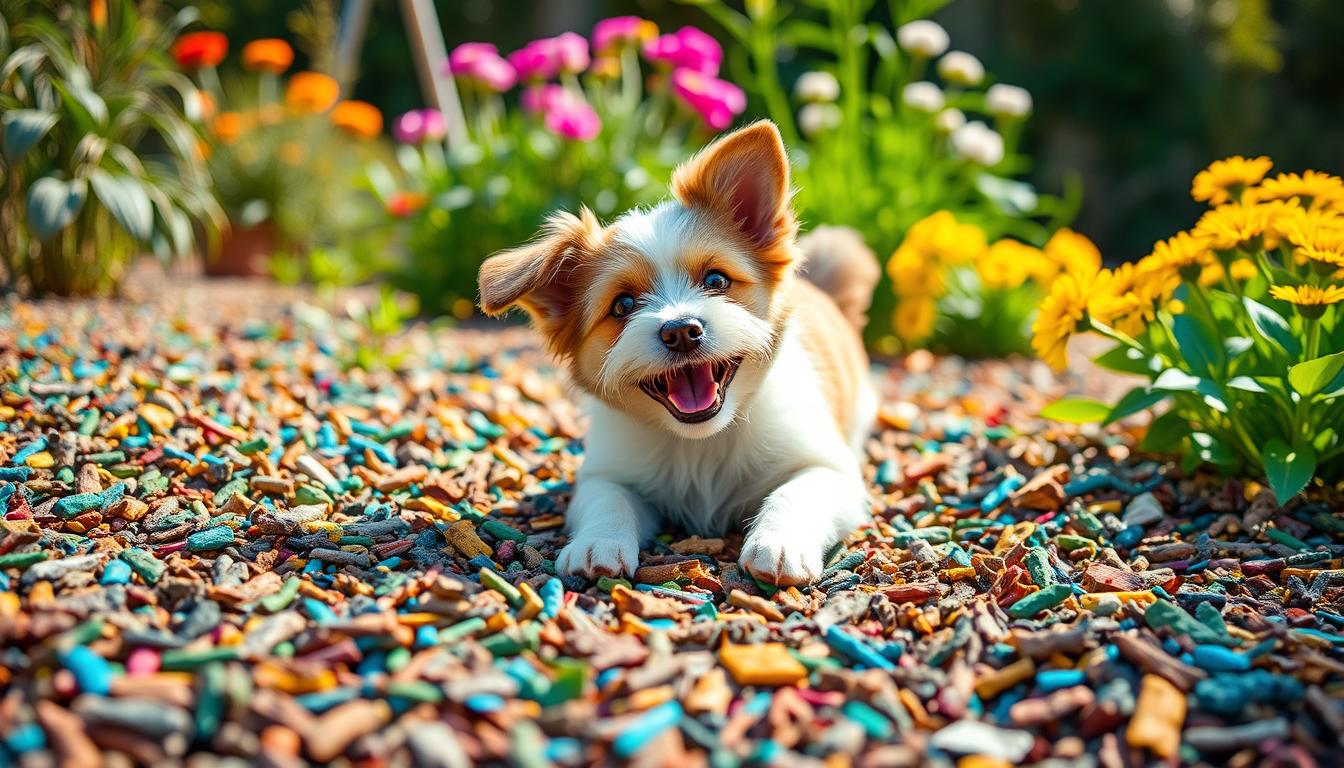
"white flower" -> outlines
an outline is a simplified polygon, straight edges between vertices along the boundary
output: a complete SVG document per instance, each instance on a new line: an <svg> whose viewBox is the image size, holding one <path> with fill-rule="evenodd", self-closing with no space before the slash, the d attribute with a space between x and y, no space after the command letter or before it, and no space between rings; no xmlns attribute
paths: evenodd
<svg viewBox="0 0 1344 768"><path fill-rule="evenodd" d="M960 51L953 51L948 53L939 60L937 70L940 76L949 83L966 86L977 85L984 77L985 72L983 66L979 60L971 54Z"/></svg>
<svg viewBox="0 0 1344 768"><path fill-rule="evenodd" d="M947 50L950 42L947 32L938 23L928 20L915 20L899 27L896 34L898 43L901 48L912 55L924 58L937 57Z"/></svg>
<svg viewBox="0 0 1344 768"><path fill-rule="evenodd" d="M951 145L955 153L974 163L988 167L996 165L1003 159L1005 151L1003 137L980 121L973 121L955 130L950 137Z"/></svg>
<svg viewBox="0 0 1344 768"><path fill-rule="evenodd" d="M903 90L902 97L905 104L913 109L932 114L942 109L945 103L944 95L939 87L931 82L923 81L917 81L906 85Z"/></svg>
<svg viewBox="0 0 1344 768"><path fill-rule="evenodd" d="M1027 116L1032 110L1032 97L1028 91L1020 87L1003 84L995 84L986 91L986 109L991 115L1010 118L1021 118Z"/></svg>
<svg viewBox="0 0 1344 768"><path fill-rule="evenodd" d="M955 131L965 125L966 121L964 114L959 110L955 108L950 108L942 111L936 116L934 121L935 129L942 133L949 134Z"/></svg>
<svg viewBox="0 0 1344 768"><path fill-rule="evenodd" d="M795 97L803 102L832 102L838 99L840 91L840 86L835 76L828 72L820 71L810 71L799 77L795 84L794 93Z"/></svg>
<svg viewBox="0 0 1344 768"><path fill-rule="evenodd" d="M810 137L825 132L838 126L842 117L841 110L836 105L829 103L814 103L805 104L798 113L798 119L799 127L803 134Z"/></svg>

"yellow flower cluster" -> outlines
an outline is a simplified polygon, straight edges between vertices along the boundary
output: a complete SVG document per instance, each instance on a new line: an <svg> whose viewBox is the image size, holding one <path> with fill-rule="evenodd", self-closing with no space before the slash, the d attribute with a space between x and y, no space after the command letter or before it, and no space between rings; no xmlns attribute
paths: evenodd
<svg viewBox="0 0 1344 768"><path fill-rule="evenodd" d="M1033 347L1040 358L1061 372L1067 365L1066 346L1072 335L1088 330L1094 321L1131 336L1140 335L1161 309L1178 314L1173 294L1182 281L1201 287L1220 285L1234 291L1261 273L1259 264L1280 253L1289 267L1312 266L1301 277L1304 284L1318 278L1337 281L1344 277L1344 180L1316 171L1265 178L1272 166L1270 159L1233 157L1214 163L1195 177L1191 196L1212 205L1192 229L1155 244L1151 253L1136 263L1109 270L1101 269L1098 258L1094 272L1069 273L1055 281L1040 307L1033 329ZM1275 286L1268 291L1274 298L1294 304L1304 316L1319 316L1324 307L1344 300L1344 286L1305 284ZM1284 276L1281 272L1266 274L1273 279Z"/></svg>
<svg viewBox="0 0 1344 768"><path fill-rule="evenodd" d="M973 270L983 290L1014 290L1030 284L1046 291L1062 274L1094 274L1101 268L1101 254L1086 237L1066 229L1058 231L1042 249L1006 237L990 244L984 231L975 225L959 222L950 211L939 211L914 224L886 266L899 301L893 317L894 330L902 342L909 345L925 340L932 334L937 316L937 302L949 291L949 275L954 270Z"/></svg>

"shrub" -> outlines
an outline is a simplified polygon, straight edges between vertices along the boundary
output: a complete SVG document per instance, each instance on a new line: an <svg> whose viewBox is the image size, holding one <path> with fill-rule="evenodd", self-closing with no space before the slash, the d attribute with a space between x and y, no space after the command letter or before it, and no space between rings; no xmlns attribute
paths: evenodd
<svg viewBox="0 0 1344 768"><path fill-rule="evenodd" d="M198 31L181 36L172 49L179 67L198 78L202 95L190 117L200 125L209 147L208 167L215 191L232 228L269 227L274 234L274 271L288 278L315 276L303 266L310 248L324 247L327 253L341 255L375 235L380 222L358 191L364 165L376 152L376 141L384 129L382 112L367 102L340 99L340 87L332 77L312 70L288 73L294 60L293 48L283 38L254 39L243 46L237 59L242 69L221 78L217 69L227 60L229 42L220 32Z"/></svg>
<svg viewBox="0 0 1344 768"><path fill-rule="evenodd" d="M1041 249L1007 237L990 244L984 230L973 224L961 223L950 211L941 211L915 223L887 263L887 274L898 298L891 328L904 348L930 347L976 357L1000 357L1012 354L1030 354L1030 324L1038 304L1059 275L1078 273L1094 273L1101 268L1101 254L1088 238L1066 229L1058 230Z"/></svg>
<svg viewBox="0 0 1344 768"><path fill-rule="evenodd" d="M195 9L184 9L166 23L141 14L133 0L89 4L8 2L0 15L0 99L3 127L0 175L6 193L0 200L0 243L10 280L23 279L33 291L67 294L103 293L115 289L131 259L147 249L165 260L192 251L196 224L218 225L219 211L209 192L201 151L183 113L196 91L174 68L165 53L179 30L195 18Z"/></svg>
<svg viewBox="0 0 1344 768"><path fill-rule="evenodd" d="M683 0L702 8L728 32L741 48L728 58L739 65L731 71L780 127L793 157L800 215L809 223L849 225L859 230L877 252L892 253L914 224L943 209L995 238L1007 235L1041 246L1053 230L1073 219L1077 201L1044 196L1015 178L1027 168L1029 160L1018 151L1019 136L1031 109L1030 93L993 81L980 62L968 52L950 51L947 32L926 17L947 3L943 0L890 4L895 31L869 18L874 0L817 0L797 14L772 0L751 0L742 14L721 0ZM891 283L886 283L875 295L868 335L879 351L896 351L893 311L908 316L928 308L926 304L898 309ZM778 62L796 50L813 69L796 80L791 101ZM986 306L979 313L988 318L996 312Z"/></svg>
<svg viewBox="0 0 1344 768"><path fill-rule="evenodd" d="M1214 163L1194 179L1192 196L1212 206L1191 229L1155 245L1153 252L1135 264L1059 278L1040 307L1033 344L1042 358L1060 371L1067 365L1066 344L1077 333L1097 333L1118 343L1095 361L1103 367L1148 378L1113 405L1071 398L1052 404L1043 415L1065 420L1099 419L1107 423L1168 403L1170 407L1151 422L1141 446L1146 450L1181 453L1187 470L1205 462L1227 471L1249 471L1266 478L1281 504L1302 491L1314 475L1329 482L1344 476L1344 411L1339 401L1344 391L1344 223L1344 181L1315 171L1264 178L1272 166L1269 158L1232 158Z"/></svg>
<svg viewBox="0 0 1344 768"><path fill-rule="evenodd" d="M746 107L742 90L716 77L723 51L712 37L690 26L661 37L652 23L635 17L618 17L598 23L591 42L573 32L534 42L505 57L487 43L465 43L452 51L445 76L454 76L469 130L464 143L445 143L446 122L436 110L417 110L401 116L393 126L400 144L395 165L372 164L367 181L400 234L405 257L391 277L398 286L419 295L423 309L464 317L473 311L478 264L491 253L530 238L550 211L588 204L602 217L663 198L671 169Z"/></svg>

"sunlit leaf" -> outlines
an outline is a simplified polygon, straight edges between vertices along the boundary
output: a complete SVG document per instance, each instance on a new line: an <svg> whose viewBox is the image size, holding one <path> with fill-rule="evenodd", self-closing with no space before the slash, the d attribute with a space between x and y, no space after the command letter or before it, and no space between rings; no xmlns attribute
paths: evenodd
<svg viewBox="0 0 1344 768"><path fill-rule="evenodd" d="M1282 505L1302 491L1315 473L1316 465L1316 456L1312 446L1300 442L1290 447L1282 440L1276 438L1271 440L1264 446L1263 457L1265 470L1267 479L1278 503Z"/></svg>

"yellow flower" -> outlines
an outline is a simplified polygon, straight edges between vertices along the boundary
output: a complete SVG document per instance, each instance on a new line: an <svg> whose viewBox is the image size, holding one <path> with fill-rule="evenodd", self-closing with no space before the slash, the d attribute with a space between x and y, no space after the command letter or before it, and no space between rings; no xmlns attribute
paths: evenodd
<svg viewBox="0 0 1344 768"><path fill-rule="evenodd" d="M1253 279L1258 273L1258 269L1254 261L1248 258L1242 258L1234 261L1228 266L1228 273L1233 280L1239 282L1244 282Z"/></svg>
<svg viewBox="0 0 1344 768"><path fill-rule="evenodd" d="M1209 264L1215 263L1216 259L1209 247L1209 239L1186 232L1181 232L1173 237L1155 244L1152 253L1140 262L1143 271L1154 274L1165 273L1175 274L1186 280L1195 280Z"/></svg>
<svg viewBox="0 0 1344 768"><path fill-rule="evenodd" d="M1196 224L1193 233L1207 241L1207 245L1217 251L1226 251L1241 247L1254 250L1262 246L1269 248L1275 247L1275 224L1297 207L1294 203L1273 201L1261 204L1234 203L1223 205L1205 213Z"/></svg>
<svg viewBox="0 0 1344 768"><path fill-rule="evenodd" d="M933 332L936 314L936 305L933 299L925 297L917 297L901 300L893 315L893 327L898 337L908 346L923 341Z"/></svg>
<svg viewBox="0 0 1344 768"><path fill-rule="evenodd" d="M1232 194L1259 182L1272 167L1272 161L1266 157L1260 157L1249 159L1239 156L1235 156L1215 162L1194 177L1191 193L1195 201L1207 201L1213 205L1220 205L1229 201L1233 198Z"/></svg>
<svg viewBox="0 0 1344 768"><path fill-rule="evenodd" d="M1327 306L1344 301L1344 286L1331 286L1323 288L1314 286L1301 285L1303 286L1270 286L1270 293L1274 298L1294 304L1299 314L1306 318L1319 318Z"/></svg>
<svg viewBox="0 0 1344 768"><path fill-rule="evenodd" d="M1102 259L1099 250L1087 237L1069 229L1060 229L1054 233L1043 249L1043 253L1047 260L1054 264L1060 272L1075 274L1094 275L1101 269Z"/></svg>
<svg viewBox="0 0 1344 768"><path fill-rule="evenodd" d="M975 225L959 223L950 211L939 211L913 224L898 250L911 250L921 253L930 259L948 264L959 264L974 260L988 248L985 232Z"/></svg>
<svg viewBox="0 0 1344 768"><path fill-rule="evenodd" d="M1015 288L1022 285L1031 274L1032 268L1044 261L1040 249L1009 239L1003 239L993 244L977 262L976 267L983 285L989 288Z"/></svg>
<svg viewBox="0 0 1344 768"><path fill-rule="evenodd" d="M1344 180L1336 176L1316 171L1309 170L1300 175L1293 173L1284 173L1263 181L1259 186L1250 191L1252 198L1257 201L1284 200L1299 198L1302 204L1310 208L1315 208L1335 203L1344 202Z"/></svg>
<svg viewBox="0 0 1344 768"><path fill-rule="evenodd" d="M945 277L940 264L918 251L901 246L888 263L888 270L895 292L902 297L921 297L936 298L942 295L946 289Z"/></svg>
<svg viewBox="0 0 1344 768"><path fill-rule="evenodd" d="M1067 344L1072 337L1086 328L1085 322L1088 316L1089 305L1098 295L1099 283L1110 278L1109 274L1065 273L1054 282L1049 293L1042 302L1032 327L1033 335L1032 346L1037 355L1055 371L1062 372L1067 366Z"/></svg>
<svg viewBox="0 0 1344 768"><path fill-rule="evenodd" d="M1294 246L1293 253L1298 263L1313 261L1325 266L1344 267L1344 217L1327 210L1304 210L1299 208L1293 210L1292 214L1284 216L1277 222L1274 228L1279 235Z"/></svg>

